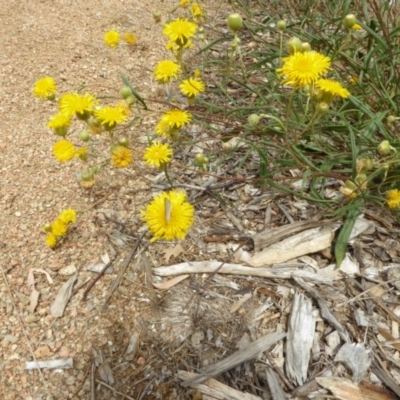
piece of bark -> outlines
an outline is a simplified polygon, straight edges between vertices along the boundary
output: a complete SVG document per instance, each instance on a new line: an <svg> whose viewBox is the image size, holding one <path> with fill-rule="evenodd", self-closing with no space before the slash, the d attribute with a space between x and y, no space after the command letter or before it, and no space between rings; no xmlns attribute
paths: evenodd
<svg viewBox="0 0 400 400"><path fill-rule="evenodd" d="M72 368L73 366L73 359L71 358L68 358L64 359L58 359L35 361L30 361L25 363L25 370L40 369L44 368L51 369L61 369Z"/></svg>
<svg viewBox="0 0 400 400"><path fill-rule="evenodd" d="M77 279L77 274L75 274L66 282L64 284L60 289L56 297L56 298L51 306L51 315L56 318L62 317L67 304L71 296L72 292L72 288L74 284Z"/></svg>
<svg viewBox="0 0 400 400"><path fill-rule="evenodd" d="M340 323L334 316L330 311L326 303L319 294L318 291L307 284L300 278L294 277L295 281L317 302L321 313L322 318L323 318L333 326L338 332L341 337L345 342L350 343L350 338L349 334Z"/></svg>
<svg viewBox="0 0 400 400"><path fill-rule="evenodd" d="M281 241L293 235L306 230L322 226L333 223L329 220L325 220L323 221L298 221L291 224L284 225L278 228L271 229L256 234L251 237L253 241L254 245L254 250L257 252L272 245Z"/></svg>
<svg viewBox="0 0 400 400"><path fill-rule="evenodd" d="M273 400L286 400L286 396L284 392L279 384L279 381L275 373L272 368L267 368L266 371L266 375L267 381L271 394Z"/></svg>
<svg viewBox="0 0 400 400"><path fill-rule="evenodd" d="M298 277L311 282L327 284L334 281L326 277L321 277L315 273L295 268L280 270L277 268L254 268L238 264L231 264L225 263L221 266L221 261L208 260L210 261L188 262L182 263L165 267L152 268L153 275L168 276L184 274L209 273L213 273L218 269L218 274L228 274L235 275L256 276L274 279L291 279Z"/></svg>
<svg viewBox="0 0 400 400"><path fill-rule="evenodd" d="M287 374L291 377L292 381L297 382L298 385L302 385L307 379L307 376L311 352L311 348L313 344L315 327L315 319L312 312L312 304L311 300L306 299L303 294L296 293L294 297L288 325L288 330L286 344L286 358L285 362Z"/></svg>
<svg viewBox="0 0 400 400"><path fill-rule="evenodd" d="M326 389L330 390L338 400L396 400L396 397L386 390L370 384L364 385L359 385L345 378L329 377L317 377L316 380L319 385Z"/></svg>
<svg viewBox="0 0 400 400"><path fill-rule="evenodd" d="M231 400L262 400L262 398L248 393L244 393L230 387L213 379L208 379L203 383L195 384L191 384L190 387L198 390L205 395L209 396L213 399L222 400L230 399ZM179 379L187 381L191 379L195 379L199 374L181 370L179 370L177 375Z"/></svg>
<svg viewBox="0 0 400 400"><path fill-rule="evenodd" d="M353 382L359 383L363 378L370 366L371 362L370 351L366 350L363 344L359 343L355 343L351 344L347 343L341 347L336 356L335 359L336 362L341 362L352 371L353 375Z"/></svg>
<svg viewBox="0 0 400 400"><path fill-rule="evenodd" d="M194 378L182 382L181 386L188 386L202 382L212 377L222 373L256 357L261 353L282 339L286 336L285 332L276 332L261 337L244 348L241 349L232 354L221 361L207 368L205 372L199 374Z"/></svg>
<svg viewBox="0 0 400 400"><path fill-rule="evenodd" d="M281 263L294 258L323 250L331 246L336 230L341 226L337 223L332 223L322 226L303 231L295 235L289 237L257 253L246 262L253 267L260 267L277 263Z"/></svg>

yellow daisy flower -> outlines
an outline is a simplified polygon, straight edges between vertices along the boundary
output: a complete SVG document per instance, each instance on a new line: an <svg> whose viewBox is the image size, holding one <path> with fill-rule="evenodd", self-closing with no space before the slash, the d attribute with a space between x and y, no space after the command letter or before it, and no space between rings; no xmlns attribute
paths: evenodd
<svg viewBox="0 0 400 400"><path fill-rule="evenodd" d="M81 95L77 93L67 93L62 96L59 101L59 105L61 113L67 116L71 117L75 115L79 118L84 120L88 118L94 109L96 102L96 98L88 93Z"/></svg>
<svg viewBox="0 0 400 400"><path fill-rule="evenodd" d="M171 129L178 129L184 126L190 122L192 117L190 113L181 110L175 109L176 110L171 110L166 112L162 117L161 120L167 123Z"/></svg>
<svg viewBox="0 0 400 400"><path fill-rule="evenodd" d="M57 240L56 236L52 233L48 233L46 236L46 245L51 248L54 248L57 244Z"/></svg>
<svg viewBox="0 0 400 400"><path fill-rule="evenodd" d="M137 39L135 35L133 33L127 32L129 33L125 33L123 37L125 41L127 44L132 46L136 44L137 43Z"/></svg>
<svg viewBox="0 0 400 400"><path fill-rule="evenodd" d="M171 128L169 122L161 119L157 124L155 130L157 134L163 137L171 137Z"/></svg>
<svg viewBox="0 0 400 400"><path fill-rule="evenodd" d="M82 147L78 149L76 149L74 157L79 158L84 161L88 160L87 159L88 149L87 147Z"/></svg>
<svg viewBox="0 0 400 400"><path fill-rule="evenodd" d="M117 168L125 168L129 166L132 162L133 160L133 156L131 150L123 146L116 146L112 151L111 160L112 164Z"/></svg>
<svg viewBox="0 0 400 400"><path fill-rule="evenodd" d="M77 214L75 210L70 208L68 209L66 209L61 212L58 218L61 221L65 224L67 224L72 223L76 221L76 216Z"/></svg>
<svg viewBox="0 0 400 400"><path fill-rule="evenodd" d="M180 0L179 6L181 7L185 7L189 5L189 0Z"/></svg>
<svg viewBox="0 0 400 400"><path fill-rule="evenodd" d="M391 190L386 193L387 200L387 204L390 209L396 209L400 208L400 191L397 189L393 189L395 190Z"/></svg>
<svg viewBox="0 0 400 400"><path fill-rule="evenodd" d="M143 157L147 164L151 166L155 166L159 168L163 164L170 162L173 154L173 152L169 144L162 144L158 142L154 142L151 146L147 148Z"/></svg>
<svg viewBox="0 0 400 400"><path fill-rule="evenodd" d="M181 68L179 64L171 60L164 60L160 62L159 62L156 67L154 71L154 75L158 82L161 83L165 83L169 82L172 78L178 78L178 77L181 72Z"/></svg>
<svg viewBox="0 0 400 400"><path fill-rule="evenodd" d="M304 52L305 53L296 52L291 56L283 58L284 63L282 67L277 69L278 76L283 77L283 83L291 86L297 88L303 87L314 83L325 73L330 69L331 62L330 58L314 51Z"/></svg>
<svg viewBox="0 0 400 400"><path fill-rule="evenodd" d="M35 82L33 90L34 95L39 98L43 99L54 100L56 93L56 85L55 80L51 77L43 77Z"/></svg>
<svg viewBox="0 0 400 400"><path fill-rule="evenodd" d="M333 80L325 79L319 79L316 83L316 87L320 89L323 93L323 98L325 94L326 95L325 97L330 97L329 101L330 100L335 96L337 96L343 98L347 98L350 96L350 92L345 88L338 82ZM323 101L327 101L324 97Z"/></svg>
<svg viewBox="0 0 400 400"><path fill-rule="evenodd" d="M195 36L197 30L197 26L196 24L185 19L178 18L178 19L167 24L165 26L163 30L163 34L171 41L175 42L179 47L185 46L190 39Z"/></svg>
<svg viewBox="0 0 400 400"><path fill-rule="evenodd" d="M195 78L188 78L190 79L183 80L179 87L180 87L180 91L185 95L190 98L193 98L197 96L200 92L204 92L205 90L205 86L203 82L199 79Z"/></svg>
<svg viewBox="0 0 400 400"><path fill-rule="evenodd" d="M104 41L106 45L110 47L115 48L118 46L120 39L120 35L117 31L113 30L109 30L111 31L106 32L104 36Z"/></svg>
<svg viewBox="0 0 400 400"><path fill-rule="evenodd" d="M66 235L68 227L66 223L59 219L56 219L51 225L52 229L51 233L56 237L62 237Z"/></svg>
<svg viewBox="0 0 400 400"><path fill-rule="evenodd" d="M71 121L70 117L64 114L59 113L50 118L50 119L47 125L48 128L52 129L56 129L70 126Z"/></svg>
<svg viewBox="0 0 400 400"><path fill-rule="evenodd" d="M203 17L205 15L203 10L200 7L198 3L192 3L190 7L192 14L194 17L199 18Z"/></svg>
<svg viewBox="0 0 400 400"><path fill-rule="evenodd" d="M172 191L162 193L155 197L147 207L145 211L142 211L143 218L153 236L152 241L163 239L165 240L184 239L194 221L194 207L186 199L186 193L179 191Z"/></svg>
<svg viewBox="0 0 400 400"><path fill-rule="evenodd" d="M362 26L357 23L355 23L352 27L352 29L357 31L362 30L363 30Z"/></svg>
<svg viewBox="0 0 400 400"><path fill-rule="evenodd" d="M66 162L70 160L74 157L75 153L75 148L73 144L70 141L66 140L61 140L57 142L56 142L53 147L53 155L61 162Z"/></svg>
<svg viewBox="0 0 400 400"><path fill-rule="evenodd" d="M126 122L128 116L125 110L120 106L113 107L107 106L95 111L94 115L97 120L101 122L105 129L110 130L114 128L118 124Z"/></svg>

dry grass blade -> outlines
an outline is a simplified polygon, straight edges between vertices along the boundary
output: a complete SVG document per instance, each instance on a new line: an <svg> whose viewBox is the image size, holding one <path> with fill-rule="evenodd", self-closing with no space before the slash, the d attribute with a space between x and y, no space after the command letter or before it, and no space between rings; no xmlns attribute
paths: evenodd
<svg viewBox="0 0 400 400"><path fill-rule="evenodd" d="M262 398L248 393L244 393L230 387L226 385L221 383L214 379L209 379L203 383L195 384L191 384L190 387L198 390L213 399L220 400L230 399L233 400L261 400ZM198 376L198 374L180 370L177 375L179 379L183 380L187 380L194 379Z"/></svg>
<svg viewBox="0 0 400 400"><path fill-rule="evenodd" d="M280 333L276 332L264 336L258 339L247 346L234 353L223 360L213 365L204 372L198 375L194 378L189 379L183 382L181 386L189 386L193 384L201 383L209 378L224 372L236 366L254 358L274 344L283 339L287 334L283 332Z"/></svg>

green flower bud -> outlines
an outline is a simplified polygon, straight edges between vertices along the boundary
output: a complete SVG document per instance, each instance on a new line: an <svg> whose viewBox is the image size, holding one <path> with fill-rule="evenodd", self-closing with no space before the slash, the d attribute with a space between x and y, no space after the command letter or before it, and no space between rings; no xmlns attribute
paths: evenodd
<svg viewBox="0 0 400 400"><path fill-rule="evenodd" d="M47 100L52 101L54 101L56 96L55 95L53 92L51 95L50 93L47 97Z"/></svg>
<svg viewBox="0 0 400 400"><path fill-rule="evenodd" d="M129 146L129 141L127 137L123 136L122 136L118 139L118 143L120 146L127 147Z"/></svg>
<svg viewBox="0 0 400 400"><path fill-rule="evenodd" d="M209 163L209 158L207 157L202 153L197 153L195 157L195 163L200 166L201 166L205 165Z"/></svg>
<svg viewBox="0 0 400 400"><path fill-rule="evenodd" d="M83 142L88 142L90 138L90 134L86 131L81 131L79 135L80 140L85 141Z"/></svg>
<svg viewBox="0 0 400 400"><path fill-rule="evenodd" d="M302 43L300 39L296 37L293 37L287 41L286 46L290 54L293 54L297 52L301 52L305 51L303 49Z"/></svg>
<svg viewBox="0 0 400 400"><path fill-rule="evenodd" d="M356 22L356 18L354 14L347 14L344 20L344 24L346 28L346 29L350 29L354 26Z"/></svg>
<svg viewBox="0 0 400 400"><path fill-rule="evenodd" d="M389 115L386 120L387 120L388 125L389 124L393 124L396 120L400 119L399 118L392 115Z"/></svg>
<svg viewBox="0 0 400 400"><path fill-rule="evenodd" d="M89 119L91 115L91 112L86 110L82 113L77 112L76 115L78 119L83 120L85 121Z"/></svg>
<svg viewBox="0 0 400 400"><path fill-rule="evenodd" d="M243 25L243 20L240 14L234 13L229 15L227 20L229 29L231 29L235 34Z"/></svg>
<svg viewBox="0 0 400 400"><path fill-rule="evenodd" d="M130 96L132 95L132 91L131 90L128 86L123 86L125 87L121 88L120 93L121 97L125 99Z"/></svg>
<svg viewBox="0 0 400 400"><path fill-rule="evenodd" d="M66 136L68 128L66 126L62 126L62 127L55 128L54 131L57 135L64 137Z"/></svg>
<svg viewBox="0 0 400 400"><path fill-rule="evenodd" d="M155 22L158 23L161 21L161 16L162 16L160 12L158 11L154 12L153 13L153 17Z"/></svg>
<svg viewBox="0 0 400 400"><path fill-rule="evenodd" d="M136 103L136 98L132 95L128 96L126 99L125 97L125 101L129 107Z"/></svg>
<svg viewBox="0 0 400 400"><path fill-rule="evenodd" d="M84 171L81 175L81 180L84 181L91 181L93 178L94 174L92 170L86 170L88 171Z"/></svg>
<svg viewBox="0 0 400 400"><path fill-rule="evenodd" d="M306 42L303 42L302 45L303 52L307 52L311 51L311 47L310 43Z"/></svg>
<svg viewBox="0 0 400 400"><path fill-rule="evenodd" d="M354 181L356 185L362 186L366 184L367 176L365 173L360 173L355 177Z"/></svg>
<svg viewBox="0 0 400 400"><path fill-rule="evenodd" d="M321 102L317 104L317 111L321 113L326 113L329 109L329 104L328 104L324 102Z"/></svg>
<svg viewBox="0 0 400 400"><path fill-rule="evenodd" d="M393 149L388 140L384 140L379 144L377 148L377 152L381 155L388 155L391 151Z"/></svg>
<svg viewBox="0 0 400 400"><path fill-rule="evenodd" d="M249 125L254 126L256 126L259 122L261 120L261 116L257 114L250 114L248 117L248 121Z"/></svg>
<svg viewBox="0 0 400 400"><path fill-rule="evenodd" d="M50 232L52 231L52 227L51 224L48 223L43 226L43 230L46 232Z"/></svg>
<svg viewBox="0 0 400 400"><path fill-rule="evenodd" d="M286 25L287 27L286 21L282 20L280 20L277 22L277 26L278 30L283 31L286 29Z"/></svg>

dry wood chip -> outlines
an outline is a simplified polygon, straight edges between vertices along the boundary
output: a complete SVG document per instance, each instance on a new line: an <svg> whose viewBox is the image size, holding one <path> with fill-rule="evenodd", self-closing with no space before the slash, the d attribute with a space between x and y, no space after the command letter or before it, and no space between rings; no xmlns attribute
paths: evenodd
<svg viewBox="0 0 400 400"><path fill-rule="evenodd" d="M361 381L368 370L371 364L370 351L366 350L363 344L360 343L354 344L345 343L340 349L335 358L335 362L340 362L347 366L351 370L353 374L353 381L357 383Z"/></svg>
<svg viewBox="0 0 400 400"><path fill-rule="evenodd" d="M66 306L71 296L72 292L72 288L74 284L77 279L77 274L73 275L75 276L70 277L68 281L64 283L64 284L60 289L57 295L55 300L51 306L51 315L56 318L62 317Z"/></svg>
<svg viewBox="0 0 400 400"><path fill-rule="evenodd" d="M355 383L343 378L339 378L317 377L316 380L319 385L331 391L337 399L342 400L396 400L397 398L388 391L380 387L369 384L363 384L359 386Z"/></svg>
<svg viewBox="0 0 400 400"><path fill-rule="evenodd" d="M277 377L275 373L271 368L267 368L266 371L266 376L269 388L270 388L271 395L273 400L286 400L286 396L280 385Z"/></svg>
<svg viewBox="0 0 400 400"><path fill-rule="evenodd" d="M276 332L264 336L251 343L250 345L237 351L221 361L211 366L204 372L195 377L182 382L182 386L190 386L194 384L200 383L214 376L233 368L238 365L257 357L261 353L285 337L287 333L281 332Z"/></svg>
<svg viewBox="0 0 400 400"><path fill-rule="evenodd" d="M68 358L64 359L43 360L39 361L30 361L25 363L25 369L29 370L36 369L40 369L44 368L51 369L61 369L72 368L73 366L73 359L71 358Z"/></svg>
<svg viewBox="0 0 400 400"><path fill-rule="evenodd" d="M321 314L322 318L329 322L338 332L344 341L348 343L350 342L350 338L349 334L343 327L330 311L326 303L319 294L318 291L307 284L300 278L294 277L295 281L305 290L317 301Z"/></svg>
<svg viewBox="0 0 400 400"><path fill-rule="evenodd" d="M286 370L291 379L301 385L306 381L311 352L311 348L313 344L315 327L316 322L312 312L312 304L311 300L305 298L302 294L296 293L294 298L288 325L288 329L286 345Z"/></svg>
<svg viewBox="0 0 400 400"><path fill-rule="evenodd" d="M320 227L309 229L287 238L257 253L249 260L246 262L253 267L259 267L276 263L280 263L308 254L317 252L331 246L336 230L341 226L337 223L331 223L331 224Z"/></svg>
<svg viewBox="0 0 400 400"><path fill-rule="evenodd" d="M332 280L328 278L319 276L315 273L303 270L299 270L297 267L291 268L253 268L238 264L230 264L226 263L221 266L221 262L219 261L210 260L210 261L189 262L163 267L153 268L152 270L153 274L163 276L179 275L180 274L213 273L218 269L218 273L235 275L256 276L274 279L290 279L298 277L309 281L326 284L332 282Z"/></svg>
<svg viewBox="0 0 400 400"><path fill-rule="evenodd" d="M190 384L191 387L198 390L213 399L222 400L230 399L231 400L262 400L262 398L251 394L241 392L217 381L213 379L208 379L207 381L201 384ZM199 376L195 373L192 373L187 371L179 370L178 373L178 378L184 380L193 379Z"/></svg>

